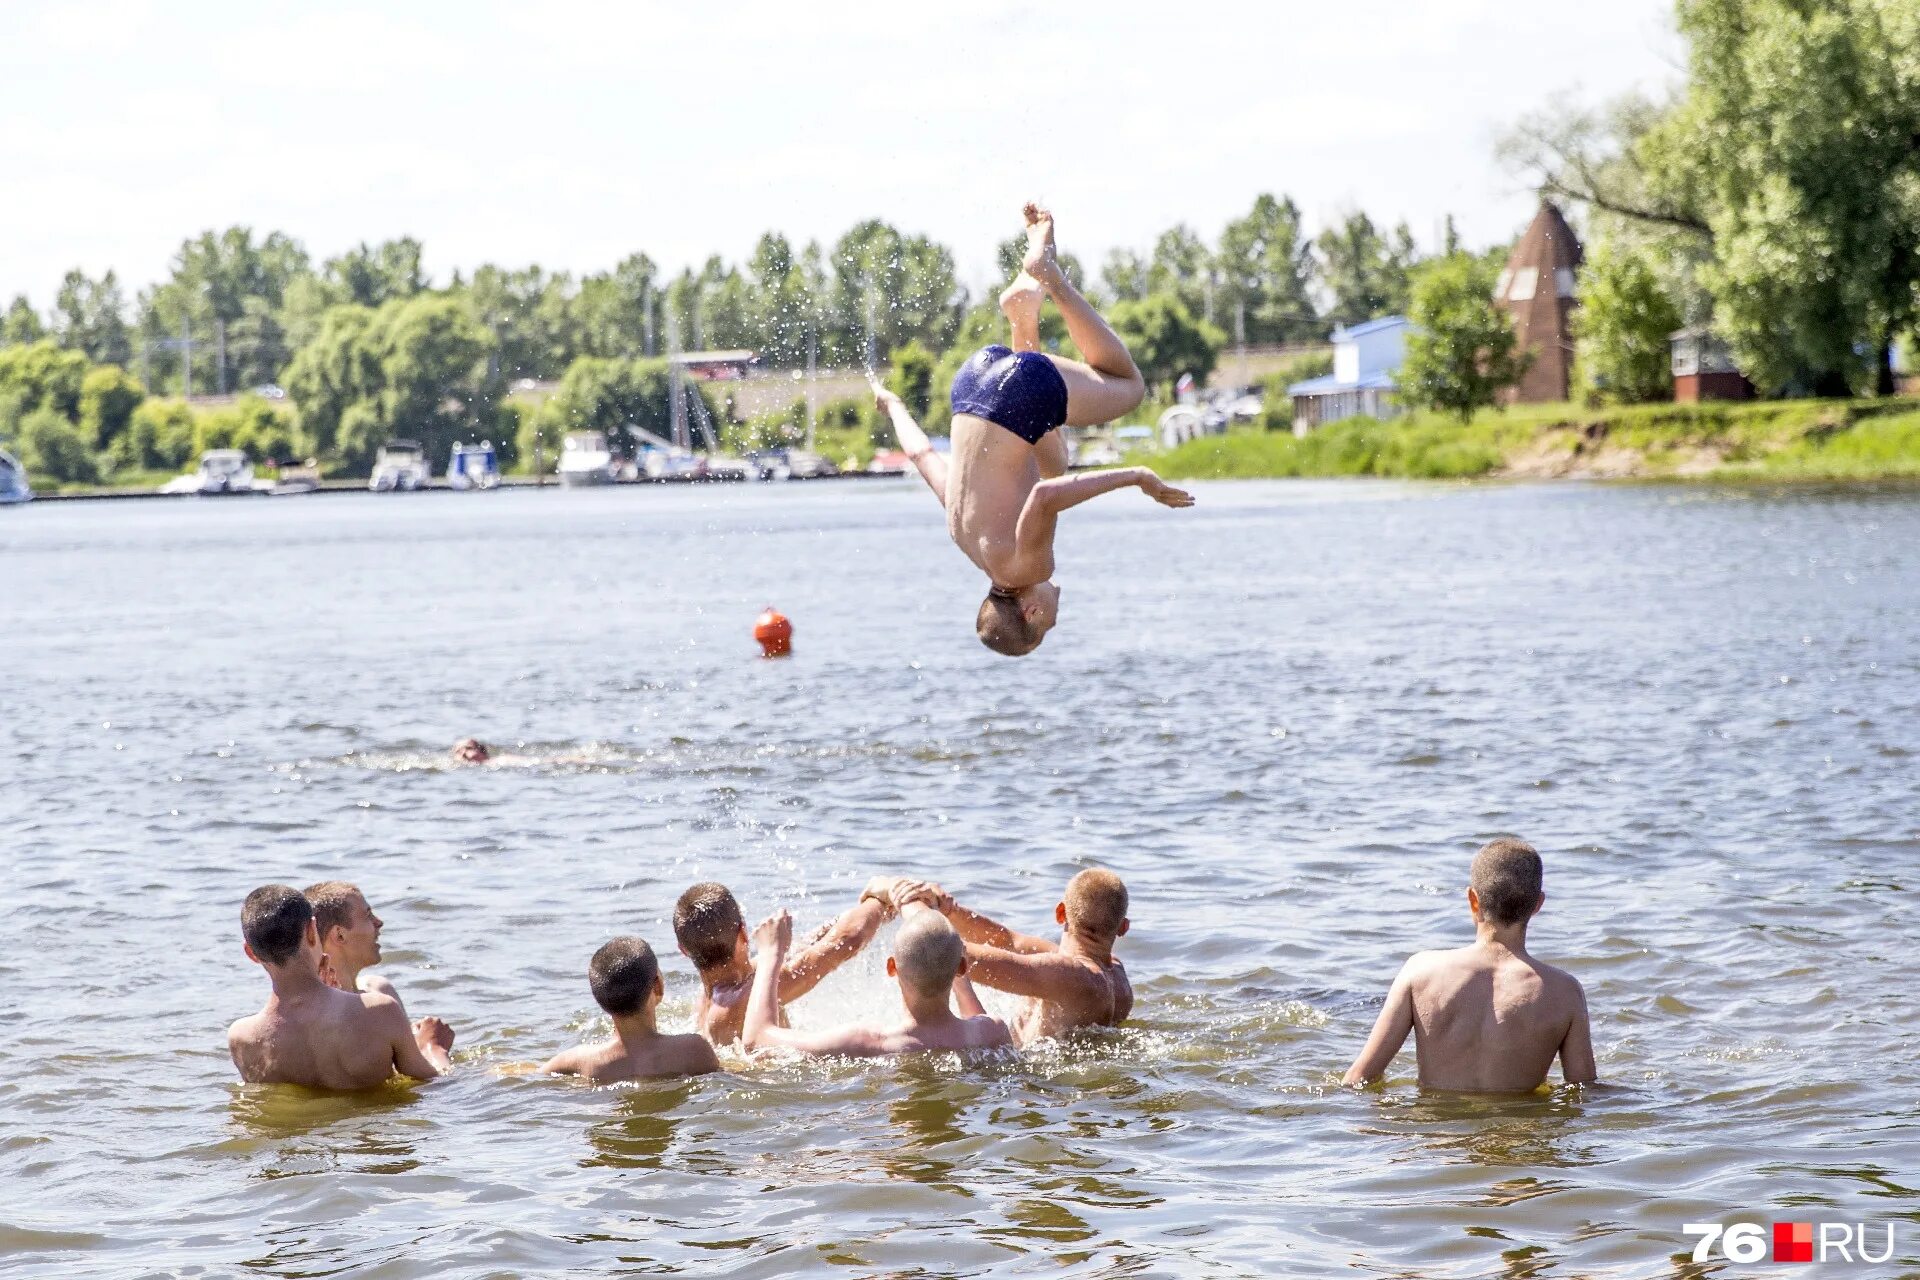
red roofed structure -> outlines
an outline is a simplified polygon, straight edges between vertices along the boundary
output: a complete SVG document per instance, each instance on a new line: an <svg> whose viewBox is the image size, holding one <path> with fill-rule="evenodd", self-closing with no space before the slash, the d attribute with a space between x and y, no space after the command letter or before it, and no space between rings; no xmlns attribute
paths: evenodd
<svg viewBox="0 0 1920 1280"><path fill-rule="evenodd" d="M1495 302L1511 316L1521 349L1533 353L1532 364L1518 385L1504 394L1503 403L1536 403L1566 401L1570 396L1574 346L1570 318L1575 304L1576 273L1583 261L1582 247L1557 207L1546 200L1513 251L1495 287Z"/></svg>

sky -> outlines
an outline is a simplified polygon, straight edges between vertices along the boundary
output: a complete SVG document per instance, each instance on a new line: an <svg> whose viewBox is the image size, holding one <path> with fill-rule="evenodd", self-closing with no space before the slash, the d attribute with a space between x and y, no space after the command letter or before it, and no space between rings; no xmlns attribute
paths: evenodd
<svg viewBox="0 0 1920 1280"><path fill-rule="evenodd" d="M706 1L702 3L227 3L210 0L8 0L0 60L0 301L24 291L43 312L67 269L116 270L129 295L162 277L183 238L235 224L293 234L319 261L359 242L414 235L436 280L484 262L591 273L641 250L672 271L717 253L741 261L764 230L827 241L869 216L950 245L966 283L987 283L995 243L1018 229L1021 202L1038 197L1055 210L1062 247L1095 265L1116 245L1146 249L1163 229L1184 221L1210 241L1262 191L1293 196L1313 231L1357 208L1386 224L1405 219L1425 246L1448 213L1475 246L1516 235L1535 196L1494 160L1493 142L1511 122L1561 97L1595 100L1674 83L1682 61L1668 0L1381 0L1055 4Z"/></svg>

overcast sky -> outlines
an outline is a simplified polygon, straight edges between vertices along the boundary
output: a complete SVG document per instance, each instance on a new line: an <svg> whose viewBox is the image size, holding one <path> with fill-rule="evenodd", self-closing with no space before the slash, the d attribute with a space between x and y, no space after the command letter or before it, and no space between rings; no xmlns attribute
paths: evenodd
<svg viewBox="0 0 1920 1280"><path fill-rule="evenodd" d="M1095 264L1112 245L1148 246L1161 229L1184 220L1210 240L1261 191L1292 194L1314 228L1357 206L1384 223L1406 218L1424 245L1448 212L1476 245L1515 233L1533 197L1493 162L1492 141L1507 122L1564 92L1595 98L1673 81L1680 58L1667 0L1384 0L1043 4L906 2L801 4L722 0L675 4L277 3L7 0L0 63L0 299L24 291L44 311L66 269L118 270L129 292L160 277L183 237L235 223L293 234L320 260L360 241L416 235L435 278L485 261L592 272L641 249L672 270L716 252L741 260L764 229L828 240L869 215L950 244L969 283L987 279L994 242L1017 227L1019 203L1033 195L1055 206L1063 245Z"/></svg>

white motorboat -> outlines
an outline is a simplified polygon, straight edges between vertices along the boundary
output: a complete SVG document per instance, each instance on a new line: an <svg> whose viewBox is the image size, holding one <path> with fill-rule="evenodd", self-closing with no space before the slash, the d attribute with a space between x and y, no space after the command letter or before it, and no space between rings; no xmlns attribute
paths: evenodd
<svg viewBox="0 0 1920 1280"><path fill-rule="evenodd" d="M610 484L615 480L614 461L603 432L595 430L570 432L566 434L557 468L557 475L564 486L590 486Z"/></svg>
<svg viewBox="0 0 1920 1280"><path fill-rule="evenodd" d="M24 467L17 459L4 450L0 448L0 506L28 502L33 496Z"/></svg>
<svg viewBox="0 0 1920 1280"><path fill-rule="evenodd" d="M196 472L173 478L160 488L162 494L211 496L251 495L266 491L257 487L253 466L244 451L237 449L215 449L203 453Z"/></svg>
<svg viewBox="0 0 1920 1280"><path fill-rule="evenodd" d="M496 451L489 441L484 441L476 445L455 443L451 450L446 476L449 487L456 490L487 490L495 488L500 484L500 473Z"/></svg>
<svg viewBox="0 0 1920 1280"><path fill-rule="evenodd" d="M408 492L426 488L430 480L430 471L423 448L417 441L395 439L388 441L379 449L368 485L369 490L376 492Z"/></svg>

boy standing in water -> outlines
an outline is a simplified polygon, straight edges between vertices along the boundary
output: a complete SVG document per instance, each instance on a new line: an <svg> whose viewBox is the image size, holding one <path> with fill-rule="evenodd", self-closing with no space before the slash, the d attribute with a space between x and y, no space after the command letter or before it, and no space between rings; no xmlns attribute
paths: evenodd
<svg viewBox="0 0 1920 1280"><path fill-rule="evenodd" d="M720 1069L712 1046L698 1034L663 1035L656 1030L656 1011L665 991L654 954L644 939L621 936L598 948L589 965L589 984L595 1000L612 1020L615 1035L609 1040L564 1051L544 1064L545 1073L578 1075L595 1084L637 1079L679 1077L712 1073Z"/></svg>
<svg viewBox="0 0 1920 1280"><path fill-rule="evenodd" d="M743 914L733 894L723 885L706 881L686 889L676 904L672 923L679 948L696 967L702 987L696 1006L696 1030L717 1048L740 1040L754 971ZM775 995L775 1019L783 1018L780 1006L799 998L865 947L882 924L896 914L891 895L897 879L876 876L866 887L859 902L820 932L800 953L784 963Z"/></svg>
<svg viewBox="0 0 1920 1280"><path fill-rule="evenodd" d="M396 990L386 978L362 972L382 959L379 941L383 923L371 910L359 888L346 882L330 881L309 886L303 893L314 910L316 928L322 948L322 976L330 985L346 991L369 991L386 996L401 1004Z"/></svg>
<svg viewBox="0 0 1920 1280"><path fill-rule="evenodd" d="M987 646L1010 657L1035 650L1057 619L1059 588L1053 584L1053 541L1058 514L1103 493L1136 486L1167 507L1190 507L1192 496L1163 482L1148 468L1130 468L1067 476L1067 448L1057 428L1105 423L1132 411L1145 397L1145 382L1122 341L1065 277L1057 259L1051 215L1031 203L1025 207L1029 245L1021 271L999 300L1012 328L1012 347L990 345L970 358L953 380L952 461L933 451L926 435L893 392L876 390L876 401L892 420L899 444L946 509L950 535L962 551L989 577L990 589L977 615L977 634ZM1039 309L1051 296L1085 364L1039 351Z"/></svg>
<svg viewBox="0 0 1920 1280"><path fill-rule="evenodd" d="M1469 1092L1526 1092L1541 1087L1556 1055L1566 1084L1586 1084L1598 1079L1583 988L1570 974L1532 958L1525 947L1528 923L1544 904L1543 865L1538 851L1522 840L1504 836L1485 845L1473 859L1467 901L1476 925L1477 941L1456 950L1419 952L1407 962L1393 984L1367 1044L1342 1080L1345 1085L1371 1084L1385 1073L1411 1030L1415 1033L1419 1082L1424 1089Z"/></svg>
<svg viewBox="0 0 1920 1280"><path fill-rule="evenodd" d="M1025 997L1013 1024L1014 1041L1022 1046L1085 1026L1117 1026L1130 1015L1134 997L1124 965L1112 956L1113 944L1130 929L1128 889L1114 872L1091 867L1073 876L1053 913L1063 932L1059 944L1018 933L957 903L937 885L915 885L902 890L902 898L926 902L946 917L966 943L971 977L981 985Z"/></svg>
<svg viewBox="0 0 1920 1280"><path fill-rule="evenodd" d="M937 1051L955 1051L1008 1046L1012 1041L1006 1024L986 1015L966 977L968 965L965 944L940 914L913 902L895 938L886 972L897 980L907 1015L905 1022L889 1028L852 1026L821 1032L797 1032L779 1024L776 988L791 940L791 917L783 910L762 923L753 934L757 950L753 984L746 1011L743 1044L749 1052L778 1048L807 1056L873 1057Z"/></svg>
<svg viewBox="0 0 1920 1280"><path fill-rule="evenodd" d="M242 1079L249 1083L283 1083L342 1090L370 1088L385 1083L396 1071L419 1080L430 1080L450 1069L451 1028L436 1018L425 1018L410 1027L401 1005L383 994L343 991L327 985L320 976L321 953L312 906L301 892L285 885L267 885L253 891L243 904L242 927L246 955L265 969L273 987L261 1012L235 1021L229 1029L229 1051Z"/></svg>

